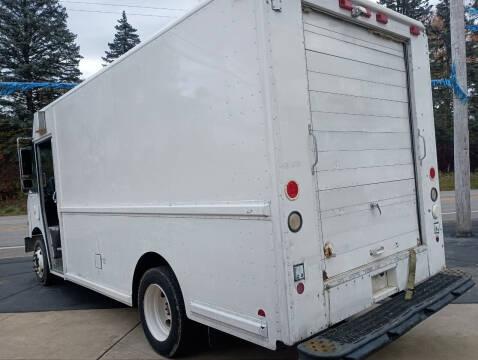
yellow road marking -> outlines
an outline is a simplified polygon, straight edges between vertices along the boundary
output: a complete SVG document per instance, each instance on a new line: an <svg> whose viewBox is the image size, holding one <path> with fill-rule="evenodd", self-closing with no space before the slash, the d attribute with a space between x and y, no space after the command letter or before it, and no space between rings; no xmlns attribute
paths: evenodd
<svg viewBox="0 0 478 360"><path fill-rule="evenodd" d="M8 231L23 230L27 230L28 228L28 226L15 226L13 227L8 227L0 228L0 231Z"/></svg>
<svg viewBox="0 0 478 360"><path fill-rule="evenodd" d="M440 201L450 201L455 200L455 197L445 197L440 199L442 200ZM470 199L478 199L478 195L474 195L470 197L472 198Z"/></svg>

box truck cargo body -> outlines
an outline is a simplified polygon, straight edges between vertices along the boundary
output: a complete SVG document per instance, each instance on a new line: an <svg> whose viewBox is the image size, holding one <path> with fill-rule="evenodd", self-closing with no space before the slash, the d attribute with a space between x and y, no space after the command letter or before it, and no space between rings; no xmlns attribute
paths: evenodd
<svg viewBox="0 0 478 360"><path fill-rule="evenodd" d="M302 357L339 356L380 346L371 334L390 335L392 324L409 328L430 314L430 305L448 302L473 283L465 275L445 271L444 246L441 217L427 39L422 24L366 0L209 0L36 114L32 139L19 139L23 186L28 190L29 233L25 249L33 251L38 279L47 283L52 274L97 291L126 304L139 307L147 337L158 352L171 356L182 348L192 320L274 350L278 342L292 346L388 298L378 309L396 301L410 316L399 312L386 321L382 313L369 320L367 330L349 320L333 330L349 334L350 344L327 331L298 347ZM407 304L401 292L408 288L411 294L416 283L415 295ZM33 153L33 172L27 154Z"/></svg>

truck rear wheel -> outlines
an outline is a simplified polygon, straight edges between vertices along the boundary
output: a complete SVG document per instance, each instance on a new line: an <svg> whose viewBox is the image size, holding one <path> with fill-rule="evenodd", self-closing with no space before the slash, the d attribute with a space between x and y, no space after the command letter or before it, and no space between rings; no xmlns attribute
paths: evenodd
<svg viewBox="0 0 478 360"><path fill-rule="evenodd" d="M33 258L33 267L38 280L45 286L51 284L52 279L52 275L49 270L49 265L45 247L43 239L37 239L34 245Z"/></svg>
<svg viewBox="0 0 478 360"><path fill-rule="evenodd" d="M182 294L177 281L171 270L168 267L162 266L147 271L143 276L139 286L138 301L138 305L144 331L147 338L152 347L160 354L164 356L171 357L183 352L191 329L189 320L187 319Z"/></svg>

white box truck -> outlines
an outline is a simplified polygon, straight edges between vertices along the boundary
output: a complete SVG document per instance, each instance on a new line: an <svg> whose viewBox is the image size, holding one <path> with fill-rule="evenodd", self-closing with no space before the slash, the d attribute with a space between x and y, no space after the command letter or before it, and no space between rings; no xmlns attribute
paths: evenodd
<svg viewBox="0 0 478 360"><path fill-rule="evenodd" d="M445 265L427 40L423 25L368 0L208 0L36 114L32 139L19 139L22 185L28 192L29 234L25 241L26 251L34 251L35 270L40 281L47 284L53 275L84 286L139 309L148 341L161 354L172 357L184 349L192 333L191 323L200 323L274 350L279 343L298 346L300 358L360 358L396 338L474 285L468 275L445 269Z"/></svg>

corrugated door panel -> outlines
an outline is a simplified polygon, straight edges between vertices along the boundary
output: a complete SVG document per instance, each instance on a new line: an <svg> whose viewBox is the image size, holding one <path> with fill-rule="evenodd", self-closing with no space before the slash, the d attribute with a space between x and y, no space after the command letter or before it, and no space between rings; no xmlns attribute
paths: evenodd
<svg viewBox="0 0 478 360"><path fill-rule="evenodd" d="M376 83L379 84L387 84L399 86L406 88L407 84L404 76L403 71L390 69L365 63L358 62L350 59L340 58L329 54L307 50L306 55L308 70L311 71L335 75L342 77L357 79Z"/></svg>
<svg viewBox="0 0 478 360"><path fill-rule="evenodd" d="M352 169L382 166L407 165L412 164L412 159L409 148L400 149L392 148L393 149L382 150L361 150L359 154L355 151L332 151L322 152L320 155L321 160L317 167L318 171L330 171L346 169Z"/></svg>
<svg viewBox="0 0 478 360"><path fill-rule="evenodd" d="M364 205L368 206L371 201L383 201L415 195L415 184L413 179L401 180L377 184L370 184L354 187L348 187L325 191L321 191L320 197L321 199L321 208L322 212L330 210L339 210L352 209L357 206Z"/></svg>
<svg viewBox="0 0 478 360"><path fill-rule="evenodd" d="M395 118L352 114L315 112L312 115L314 129L321 131L343 131L343 129L347 129L347 131L354 131L378 133L383 132L408 132L409 130L408 122L404 121L396 121Z"/></svg>
<svg viewBox="0 0 478 360"><path fill-rule="evenodd" d="M377 84L372 82L361 80L342 77L335 75L324 74L311 72L309 75L309 88L311 91L322 92L327 92L337 94L347 95L360 97L365 93L370 97L377 99L380 99L407 103L408 100L403 90L403 87L385 84Z"/></svg>
<svg viewBox="0 0 478 360"><path fill-rule="evenodd" d="M403 119L408 117L408 104L404 102L386 100L365 96L352 96L344 94L336 94L332 93L311 91L310 94L311 109L315 112L334 113L339 113L357 115L382 116L394 118L399 118Z"/></svg>
<svg viewBox="0 0 478 360"><path fill-rule="evenodd" d="M392 42L387 39L377 35L371 35L369 30L349 23L339 19L329 16L317 13L305 14L304 21L305 28L309 25L327 30L341 35L345 35L350 39L355 39L362 40L368 43L378 45L385 49L391 49L398 52L402 51L402 45L397 42Z"/></svg>
<svg viewBox="0 0 478 360"><path fill-rule="evenodd" d="M380 36L354 24L320 13L311 12L304 15L304 30L313 128L316 136L319 158L317 169L318 193L324 242L331 244L335 256L326 260L327 275L331 277L400 251L416 246L419 235L419 227L416 206L414 167L410 132L407 81L403 44ZM371 254L371 250L384 246L384 253L378 257ZM370 206L377 203L380 209Z"/></svg>

